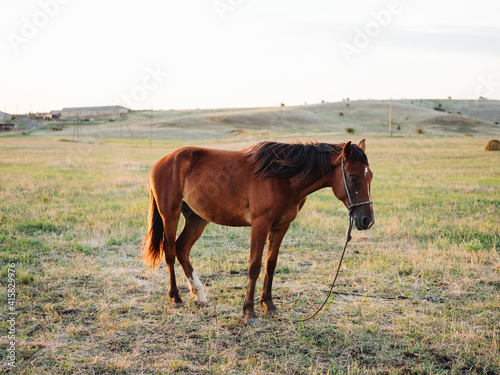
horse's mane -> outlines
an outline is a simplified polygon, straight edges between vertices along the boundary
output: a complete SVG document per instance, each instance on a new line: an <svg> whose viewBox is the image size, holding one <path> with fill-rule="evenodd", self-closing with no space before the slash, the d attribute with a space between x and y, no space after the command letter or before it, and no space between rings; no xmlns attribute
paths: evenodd
<svg viewBox="0 0 500 375"><path fill-rule="evenodd" d="M318 167L323 174L328 174L334 171L331 161L332 155L341 155L343 144L312 143L314 142L288 144L275 142L263 141L251 147L245 154L250 162L254 167L253 173L257 174L260 178L271 177L276 177L286 179L299 180L308 176ZM350 161L360 161L367 165L368 163L366 156L362 150L353 144Z"/></svg>

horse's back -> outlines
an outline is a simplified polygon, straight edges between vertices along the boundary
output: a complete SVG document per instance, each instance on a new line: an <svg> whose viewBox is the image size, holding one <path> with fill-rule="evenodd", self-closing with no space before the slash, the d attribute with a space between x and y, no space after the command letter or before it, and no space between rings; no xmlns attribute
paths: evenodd
<svg viewBox="0 0 500 375"><path fill-rule="evenodd" d="M174 151L158 161L153 167L150 174L150 180L158 194L183 201L199 216L209 221L224 225L239 226L250 225L249 202L248 192L251 178L251 167L243 153L238 151L215 150L193 146L185 146Z"/></svg>

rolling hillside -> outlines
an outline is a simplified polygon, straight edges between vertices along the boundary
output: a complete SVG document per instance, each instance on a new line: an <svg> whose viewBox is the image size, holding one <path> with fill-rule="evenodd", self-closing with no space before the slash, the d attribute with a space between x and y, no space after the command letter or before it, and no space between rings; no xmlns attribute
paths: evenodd
<svg viewBox="0 0 500 375"><path fill-rule="evenodd" d="M127 136L135 138L148 138L152 131L154 139L205 139L222 138L246 133L289 132L297 133L332 132L344 133L346 128L353 128L356 134L387 132L389 119L389 100L360 100L287 107L212 109L154 111L151 119L151 111L130 111L124 121L109 122L105 119L82 123L80 135L104 137L109 138ZM392 127L393 134L414 134L417 129L422 129L425 133L438 135L451 134L470 134L476 136L491 137L500 136L500 101L488 100L475 101L469 100L393 100ZM60 135L71 136L74 132L74 122L61 123L64 128ZM40 135L55 135L50 129L54 126L54 122L47 122L41 130L36 132Z"/></svg>

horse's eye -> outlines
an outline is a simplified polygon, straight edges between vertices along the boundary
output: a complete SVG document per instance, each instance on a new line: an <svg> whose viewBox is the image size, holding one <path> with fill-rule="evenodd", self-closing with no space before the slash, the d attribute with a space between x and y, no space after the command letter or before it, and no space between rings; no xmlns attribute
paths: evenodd
<svg viewBox="0 0 500 375"><path fill-rule="evenodd" d="M353 184L357 183L358 181L358 177L356 176L349 176L349 182Z"/></svg>

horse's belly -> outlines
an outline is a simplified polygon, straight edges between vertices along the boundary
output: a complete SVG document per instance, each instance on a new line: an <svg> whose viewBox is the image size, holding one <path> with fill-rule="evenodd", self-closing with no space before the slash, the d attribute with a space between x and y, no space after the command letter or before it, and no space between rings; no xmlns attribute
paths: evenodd
<svg viewBox="0 0 500 375"><path fill-rule="evenodd" d="M241 191L232 185L224 186L212 184L208 181L197 181L196 184L187 183L184 190L184 195L183 199L195 213L206 220L222 225L231 226L249 226L251 221L248 200L243 195Z"/></svg>
<svg viewBox="0 0 500 375"><path fill-rule="evenodd" d="M233 203L223 199L218 199L198 197L195 199L190 199L189 197L185 197L184 201L196 214L206 220L220 225L231 226L250 226L250 213L249 209Z"/></svg>

